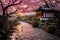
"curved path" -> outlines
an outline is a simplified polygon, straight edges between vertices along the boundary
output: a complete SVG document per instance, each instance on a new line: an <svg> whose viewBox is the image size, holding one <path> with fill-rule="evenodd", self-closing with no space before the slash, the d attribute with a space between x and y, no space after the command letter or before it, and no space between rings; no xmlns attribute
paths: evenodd
<svg viewBox="0 0 60 40"><path fill-rule="evenodd" d="M33 28L32 25L29 24L24 22L22 22L20 23L22 24L17 26L17 30L11 35L13 35L11 40L14 40L16 38L18 40L60 40L59 38L55 36L44 31L38 28Z"/></svg>

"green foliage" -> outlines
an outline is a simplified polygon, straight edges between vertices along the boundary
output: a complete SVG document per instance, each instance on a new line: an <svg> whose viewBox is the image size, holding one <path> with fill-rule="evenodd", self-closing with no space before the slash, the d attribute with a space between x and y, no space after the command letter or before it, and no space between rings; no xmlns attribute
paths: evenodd
<svg viewBox="0 0 60 40"><path fill-rule="evenodd" d="M39 21L42 23L43 23L47 22L44 20Z"/></svg>
<svg viewBox="0 0 60 40"><path fill-rule="evenodd" d="M49 21L51 23L56 23L56 19L52 18L49 18L48 22Z"/></svg>
<svg viewBox="0 0 60 40"><path fill-rule="evenodd" d="M49 33L54 34L56 30L56 27L52 25L48 26L45 28L45 31Z"/></svg>
<svg viewBox="0 0 60 40"><path fill-rule="evenodd" d="M39 26L39 22L35 21L35 23L34 21L32 25L34 26L32 27L38 27Z"/></svg>

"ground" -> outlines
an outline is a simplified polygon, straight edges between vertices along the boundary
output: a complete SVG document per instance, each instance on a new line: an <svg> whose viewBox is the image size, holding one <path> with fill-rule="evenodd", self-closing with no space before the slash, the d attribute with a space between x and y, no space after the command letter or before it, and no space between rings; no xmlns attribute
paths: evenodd
<svg viewBox="0 0 60 40"><path fill-rule="evenodd" d="M46 32L41 29L37 28L33 28L32 25L24 22L21 22L21 24L17 26L17 28L14 33L13 33L11 37L12 39L10 40L16 40L14 39L21 40L60 40L59 38L53 35Z"/></svg>

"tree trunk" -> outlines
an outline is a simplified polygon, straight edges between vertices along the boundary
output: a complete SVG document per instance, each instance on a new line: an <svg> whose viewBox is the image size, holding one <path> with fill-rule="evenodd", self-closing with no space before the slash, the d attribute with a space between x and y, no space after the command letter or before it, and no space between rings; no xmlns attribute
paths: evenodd
<svg viewBox="0 0 60 40"><path fill-rule="evenodd" d="M5 34L1 36L3 36L2 39L3 40L7 40L7 27L6 22L7 24L7 19L5 17L3 20L3 29L1 29L5 32L2 33Z"/></svg>
<svg viewBox="0 0 60 40"><path fill-rule="evenodd" d="M3 10L3 14L2 17L3 15L2 20L2 27L1 25L3 33L1 40L7 40L7 24L8 18L6 16L5 10Z"/></svg>

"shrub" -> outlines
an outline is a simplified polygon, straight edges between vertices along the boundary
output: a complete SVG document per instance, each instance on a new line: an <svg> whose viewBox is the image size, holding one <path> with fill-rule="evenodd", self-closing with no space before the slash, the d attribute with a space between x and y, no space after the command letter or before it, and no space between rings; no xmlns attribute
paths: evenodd
<svg viewBox="0 0 60 40"><path fill-rule="evenodd" d="M55 34L56 28L56 26L55 28L52 24L51 26L47 26L45 29L46 32L53 34Z"/></svg>
<svg viewBox="0 0 60 40"><path fill-rule="evenodd" d="M39 22L35 22L37 21L33 22L32 26L33 24L33 27L38 27L39 26Z"/></svg>
<svg viewBox="0 0 60 40"><path fill-rule="evenodd" d="M12 29L18 25L21 24L17 21L10 21L9 23L8 21L8 26L6 26Z"/></svg>
<svg viewBox="0 0 60 40"><path fill-rule="evenodd" d="M39 21L42 23L43 23L47 22L44 20Z"/></svg>
<svg viewBox="0 0 60 40"><path fill-rule="evenodd" d="M57 29L55 33L56 36L60 37L60 29Z"/></svg>

